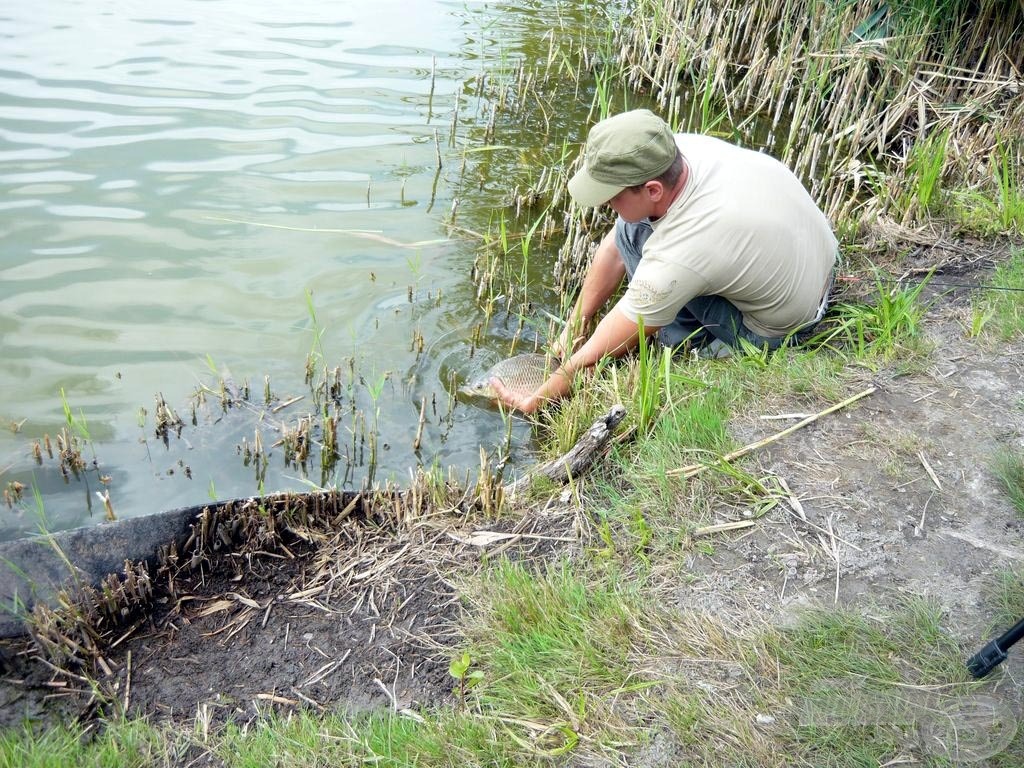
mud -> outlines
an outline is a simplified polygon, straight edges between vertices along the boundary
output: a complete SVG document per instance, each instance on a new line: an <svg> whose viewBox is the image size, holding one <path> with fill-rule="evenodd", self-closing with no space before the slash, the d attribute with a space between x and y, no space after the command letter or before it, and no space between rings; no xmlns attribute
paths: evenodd
<svg viewBox="0 0 1024 768"><path fill-rule="evenodd" d="M323 546L298 540L281 548L286 554L226 557L212 567L176 581L174 595L163 594L151 615L121 642L114 641L99 666L110 674L99 674L97 689L70 673L61 673L32 661L27 642L8 642L0 659L4 681L0 703L0 725L11 726L23 720L86 719L100 712L120 712L185 723L245 722L273 709L304 707L352 713L382 708L406 709L452 697L446 643L458 608L453 590L438 577L435 565L419 558L406 542L391 539L374 556L405 550L392 566L356 587L324 577ZM357 557L355 567L369 570L370 562Z"/></svg>

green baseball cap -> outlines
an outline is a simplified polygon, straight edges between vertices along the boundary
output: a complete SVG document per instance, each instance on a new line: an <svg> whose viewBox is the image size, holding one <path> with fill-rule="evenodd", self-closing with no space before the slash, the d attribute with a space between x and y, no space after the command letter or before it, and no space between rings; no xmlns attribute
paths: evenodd
<svg viewBox="0 0 1024 768"><path fill-rule="evenodd" d="M666 122L649 110L638 109L613 116L597 123L590 129L584 151L583 166L568 183L569 194L582 207L593 207L603 204L627 187L643 184L668 170L676 156L677 148L672 131Z"/></svg>

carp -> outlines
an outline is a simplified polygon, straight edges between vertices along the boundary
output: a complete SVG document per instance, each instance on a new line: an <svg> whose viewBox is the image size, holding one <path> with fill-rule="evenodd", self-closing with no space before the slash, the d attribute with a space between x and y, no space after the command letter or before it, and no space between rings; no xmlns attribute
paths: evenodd
<svg viewBox="0 0 1024 768"><path fill-rule="evenodd" d="M535 353L525 353L500 361L479 377L462 386L459 391L466 395L496 400L496 394L490 383L490 378L496 378L517 395L525 396L531 394L543 384L557 365L544 355Z"/></svg>

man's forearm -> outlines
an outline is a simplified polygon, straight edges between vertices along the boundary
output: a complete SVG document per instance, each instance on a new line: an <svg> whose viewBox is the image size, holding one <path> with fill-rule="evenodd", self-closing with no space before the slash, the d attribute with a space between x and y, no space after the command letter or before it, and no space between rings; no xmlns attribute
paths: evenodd
<svg viewBox="0 0 1024 768"><path fill-rule="evenodd" d="M549 400L556 400L568 393L574 375L581 370L593 366L602 358L606 356L618 357L636 346L638 342L639 327L637 323L629 319L614 307L602 320L588 341L557 368L535 395L540 401ZM645 328L645 333L649 335L657 331L657 327Z"/></svg>
<svg viewBox="0 0 1024 768"><path fill-rule="evenodd" d="M579 298L571 316L585 323L589 323L618 287L625 275L625 266L615 242L615 232L614 228L605 235L599 246L585 277Z"/></svg>
<svg viewBox="0 0 1024 768"><path fill-rule="evenodd" d="M602 320L589 340L554 371L550 377L533 393L527 396L518 395L510 390L497 378L490 380L500 402L527 413L533 413L546 402L560 399L570 392L574 375L581 370L592 366L605 355L620 356L638 344L639 324L627 318L618 308L613 308ZM644 332L649 335L658 329L649 326Z"/></svg>
<svg viewBox="0 0 1024 768"><path fill-rule="evenodd" d="M566 320L565 326L553 348L558 355L571 354L579 343L587 337L593 319L617 288L625 274L625 268L615 243L614 229L603 238L588 269L579 295Z"/></svg>

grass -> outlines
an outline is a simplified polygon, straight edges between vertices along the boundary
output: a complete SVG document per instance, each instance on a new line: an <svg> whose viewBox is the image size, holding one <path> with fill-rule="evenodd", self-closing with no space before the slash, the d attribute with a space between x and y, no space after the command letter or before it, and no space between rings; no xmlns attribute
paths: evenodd
<svg viewBox="0 0 1024 768"><path fill-rule="evenodd" d="M268 715L244 726L232 724L187 734L168 726L153 726L141 720L116 720L103 723L101 732L86 735L79 726L70 724L41 731L26 728L0 732L0 768L149 768L184 765L206 753L202 764L219 764L229 768L306 768L310 766L373 764L390 768L413 766L503 766L530 765L530 761L497 739L493 728L484 721L451 712L425 717L384 713L353 718L300 711L289 715Z"/></svg>
<svg viewBox="0 0 1024 768"><path fill-rule="evenodd" d="M988 282L995 289L979 291L974 301L972 327L977 330L971 335L981 335L983 331L990 334L1000 341L1008 341L1012 339L1024 337L1024 249L1016 249L1008 260L997 267Z"/></svg>
<svg viewBox="0 0 1024 768"><path fill-rule="evenodd" d="M1019 516L1024 517L1024 451L1008 449L997 457L995 464L995 472L1004 485L1008 497Z"/></svg>
<svg viewBox="0 0 1024 768"><path fill-rule="evenodd" d="M1024 567L1017 567L1011 569L998 572L993 579L993 583L989 591L994 609L993 625L990 629L990 634L995 635L1001 634L1024 617Z"/></svg>
<svg viewBox="0 0 1024 768"><path fill-rule="evenodd" d="M283 768L301 768L312 765L348 765L371 764L387 767L480 765L511 766L508 749L494 739L493 731L486 723L453 713L415 718L397 714L377 714L350 719L337 716L318 716L308 712L301 712L290 716L274 716L246 728L229 726L212 739L213 750L228 768L261 768L270 764Z"/></svg>
<svg viewBox="0 0 1024 768"><path fill-rule="evenodd" d="M1011 732L998 728L1000 721L986 720L975 733L964 717L982 709L994 690L990 684L970 680L963 663L966 651L946 630L944 613L931 601L910 597L889 608L863 613L838 610L808 612L790 629L769 631L764 639L768 659L779 664L780 687L774 694L793 703L794 718L787 723L783 738L794 756L813 765L846 766L883 764L909 752L922 765L943 766L973 757L989 758L1002 755L994 764L1010 765L1019 753L1020 742L1010 743ZM1005 719L1011 716L1006 708L995 710Z"/></svg>
<svg viewBox="0 0 1024 768"><path fill-rule="evenodd" d="M473 693L481 713L502 723L501 727L515 743L535 743L538 757L571 751L582 738L597 746L614 741L614 702L628 699L636 670L633 656L639 653L647 633L644 620L650 615L641 602L639 585L621 580L614 572L592 580L562 562L537 571L519 564L502 563L487 572L470 594L475 608L467 630L468 650L485 676Z"/></svg>
<svg viewBox="0 0 1024 768"><path fill-rule="evenodd" d="M1021 163L1020 151L1014 151L1021 146L1021 142L1004 143L1000 140L992 157L993 173L998 192L997 206L1001 225L1006 229L1024 233L1024 175L1020 173Z"/></svg>
<svg viewBox="0 0 1024 768"><path fill-rule="evenodd" d="M155 766L169 766L177 764L175 740L165 731L141 721L112 721L96 732L86 735L80 726L70 724L60 728L40 730L27 725L19 729L0 731L0 768L66 768L71 765L80 768L151 768Z"/></svg>
<svg viewBox="0 0 1024 768"><path fill-rule="evenodd" d="M930 135L924 140L914 145L907 163L910 185L909 200L905 199L904 204L908 214L913 214L915 210L925 214L937 207L941 190L940 183L946 160L946 153L949 141L949 133L948 129Z"/></svg>
<svg viewBox="0 0 1024 768"><path fill-rule="evenodd" d="M823 346L834 346L838 343L849 354L864 364L877 359L886 360L919 350L921 320L927 308L921 300L921 294L927 283L927 278L907 288L892 284L876 273L874 295L866 302L842 302L830 310L826 328L813 343Z"/></svg>

